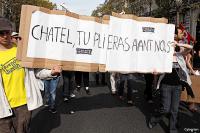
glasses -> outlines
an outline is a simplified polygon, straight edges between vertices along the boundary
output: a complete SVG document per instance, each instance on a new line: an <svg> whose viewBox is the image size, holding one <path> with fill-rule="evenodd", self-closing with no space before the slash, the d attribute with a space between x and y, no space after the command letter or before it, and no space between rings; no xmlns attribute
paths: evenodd
<svg viewBox="0 0 200 133"><path fill-rule="evenodd" d="M17 40L21 40L21 37L19 36L11 36L11 38L13 38Z"/></svg>
<svg viewBox="0 0 200 133"><path fill-rule="evenodd" d="M8 31L0 31L0 36L4 36L10 34L12 32Z"/></svg>

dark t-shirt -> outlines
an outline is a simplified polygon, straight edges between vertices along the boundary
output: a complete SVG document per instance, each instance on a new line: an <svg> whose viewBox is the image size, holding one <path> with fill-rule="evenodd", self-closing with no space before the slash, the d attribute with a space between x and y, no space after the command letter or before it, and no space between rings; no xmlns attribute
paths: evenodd
<svg viewBox="0 0 200 133"><path fill-rule="evenodd" d="M165 75L161 83L163 84L172 85L180 85L180 79L177 73L180 68L173 68L172 71L172 73L169 73L165 74Z"/></svg>

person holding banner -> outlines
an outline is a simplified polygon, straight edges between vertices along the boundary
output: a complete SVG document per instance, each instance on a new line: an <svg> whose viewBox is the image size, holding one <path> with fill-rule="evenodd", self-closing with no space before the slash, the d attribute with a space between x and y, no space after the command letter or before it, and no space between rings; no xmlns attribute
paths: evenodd
<svg viewBox="0 0 200 133"><path fill-rule="evenodd" d="M75 88L75 72L71 71L62 71L63 83L63 101L65 102L69 100L70 98L74 98L75 96L74 92Z"/></svg>
<svg viewBox="0 0 200 133"><path fill-rule="evenodd" d="M61 66L54 66L51 70L43 69L30 69L24 68L20 66L20 61L18 61L16 57L17 47L13 44L11 40L11 36L12 26L10 21L4 18L0 18L0 133L11 133L13 127L15 133L28 133L29 129L31 117L31 111L38 108L42 106L43 102L40 90L44 90L44 83L39 79L43 79L53 77L57 75L61 72Z"/></svg>
<svg viewBox="0 0 200 133"><path fill-rule="evenodd" d="M146 97L146 101L149 103L153 103L152 98L152 92L153 88L152 85L153 87L154 75L152 74L147 73L149 74L144 74L145 79L146 83L146 85L145 89L144 94Z"/></svg>
<svg viewBox="0 0 200 133"><path fill-rule="evenodd" d="M114 95L116 95L117 91L117 87L116 78L117 73L115 72L111 72L110 77L111 90L111 94Z"/></svg>
<svg viewBox="0 0 200 133"><path fill-rule="evenodd" d="M89 96L91 94L89 88L89 72L84 72L76 71L75 75L76 85L77 83L76 87L77 85L77 90L80 91L82 82L83 79L83 84L86 92Z"/></svg>
<svg viewBox="0 0 200 133"><path fill-rule="evenodd" d="M53 114L57 113L55 101L56 99L56 91L57 87L60 77L60 75L59 75L55 76L55 77L44 80L45 92L44 99L46 107L47 106L49 106L49 111Z"/></svg>
<svg viewBox="0 0 200 133"><path fill-rule="evenodd" d="M124 100L123 96L124 92L125 85L125 81L127 81L127 104L131 106L133 105L132 95L133 91L132 92L133 86L133 76L135 75L131 74L120 74L120 80L118 92L119 96L119 99Z"/></svg>
<svg viewBox="0 0 200 133"><path fill-rule="evenodd" d="M105 85L106 85L105 79L105 75L107 74L104 73L96 72L96 85L99 85L99 82L100 80L100 84L104 86ZM101 74L101 78L100 76Z"/></svg>
<svg viewBox="0 0 200 133"><path fill-rule="evenodd" d="M175 52L173 58L173 62L172 73L167 73L160 76L159 83L161 82L160 92L161 96L161 107L159 112L155 115L151 117L148 123L148 128L152 128L163 119L163 116L168 115L169 115L169 132L172 133L176 133L178 132L177 127L178 122L177 118L179 105L182 88L182 87L186 87L186 89L191 97L194 97L194 95L191 88L191 80L187 72L186 64L184 58L191 50L192 46L187 44L183 44L177 43L180 39L181 41L183 37L183 31L180 29L175 29L175 41L174 43L176 47L175 48ZM180 47L184 47L184 51L180 52Z"/></svg>

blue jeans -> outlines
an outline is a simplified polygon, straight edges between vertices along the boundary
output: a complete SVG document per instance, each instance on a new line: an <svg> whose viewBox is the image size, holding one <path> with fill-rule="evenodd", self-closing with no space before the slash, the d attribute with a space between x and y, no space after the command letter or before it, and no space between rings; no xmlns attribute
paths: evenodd
<svg viewBox="0 0 200 133"><path fill-rule="evenodd" d="M157 116L152 117L151 120L152 123L156 123L161 122L159 121L163 119L163 115L164 116L169 114L169 129L170 133L177 133L177 122L178 110L179 106L180 98L182 87L181 85L170 85L162 84L160 91L161 95L161 107L159 113L158 112Z"/></svg>
<svg viewBox="0 0 200 133"><path fill-rule="evenodd" d="M182 87L181 85L172 86L170 85L163 84L161 87L161 102L163 106L162 105L163 109L164 114L165 113L169 113L170 117L169 118L169 123L170 133L172 132L176 132L177 130L176 124L177 124L178 108L179 108L180 98Z"/></svg>
<svg viewBox="0 0 200 133"><path fill-rule="evenodd" d="M118 89L119 96L123 96L124 92L124 87L126 79L127 81L127 98L128 102L130 100L132 100L132 92L134 80L134 75L132 74L120 74L120 80L119 91Z"/></svg>
<svg viewBox="0 0 200 133"><path fill-rule="evenodd" d="M45 80L44 82L45 88L45 95L44 99L46 103L47 104L51 107L49 108L55 108L55 102L56 94L56 90L59 79L59 77L54 78L49 80Z"/></svg>

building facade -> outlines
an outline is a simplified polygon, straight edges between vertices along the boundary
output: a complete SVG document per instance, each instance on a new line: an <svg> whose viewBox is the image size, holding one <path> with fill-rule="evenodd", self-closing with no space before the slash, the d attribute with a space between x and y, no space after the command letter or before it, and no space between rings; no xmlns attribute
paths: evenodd
<svg viewBox="0 0 200 133"><path fill-rule="evenodd" d="M183 25L185 26L187 31L197 40L199 45L200 45L200 39L199 41L200 33L200 21L200 0L182 0L182 4L180 5L179 14L179 22L184 24ZM130 3L130 4L133 9L133 14L134 14L138 16L151 16L151 13L155 11L159 8L158 7L155 1L156 0L135 0L134 2ZM170 12L169 22L177 25L177 10L175 6L174 7Z"/></svg>
<svg viewBox="0 0 200 133"><path fill-rule="evenodd" d="M191 3L194 2L195 2L195 0L191 0L190 7L190 8L184 11L184 9L181 15L181 18L180 18L183 23L186 27L188 31L190 31L191 34L197 39L199 39L196 37L199 37L199 30L200 29L196 28L200 26L198 20L199 22L200 16L200 2L199 0L195 3ZM200 45L200 44L198 41L199 45Z"/></svg>
<svg viewBox="0 0 200 133"><path fill-rule="evenodd" d="M184 23L183 24L188 32L190 32L191 35L198 41L198 45L200 45L200 39L199 41L200 32L198 27L200 27L199 21L200 19L200 0L183 0L184 3L182 4L179 12L180 12L179 18L178 18L180 23ZM177 18L176 13L173 13L169 20L169 23L177 24Z"/></svg>

